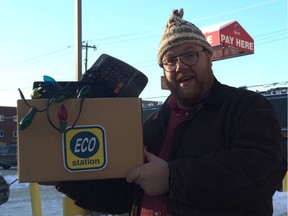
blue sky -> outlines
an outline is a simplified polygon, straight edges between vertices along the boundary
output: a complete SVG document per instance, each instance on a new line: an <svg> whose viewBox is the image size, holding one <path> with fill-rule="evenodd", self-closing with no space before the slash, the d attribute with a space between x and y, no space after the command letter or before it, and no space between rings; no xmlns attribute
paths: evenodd
<svg viewBox="0 0 288 216"><path fill-rule="evenodd" d="M255 48L255 54L213 62L214 74L220 82L236 87L243 86L258 86L250 90L266 90L270 88L283 87L283 85L276 85L261 87L262 84L281 83L288 81L287 52L287 0L246 0L236 1L220 0L216 1L206 0L199 1L191 0L147 0L143 1L129 0L82 0L82 40L87 41L90 46L96 45L98 50L88 49L88 68L94 63L101 54L106 53L127 62L145 74L149 79L149 83L140 96L144 99L163 100L170 92L161 89L160 78L163 72L157 64L156 58L159 41L164 27L173 8L184 8L184 18L192 22L201 28L223 22L235 20L254 38ZM16 106L16 102L20 97L17 89L21 88L26 98L30 98L33 82L42 80L43 75L48 75L59 81L74 81L76 76L75 67L75 0L27 0L25 1L1 1L0 14L1 37L0 44L1 49L0 54L0 106ZM83 50L82 56L83 73L84 67L85 51Z"/></svg>

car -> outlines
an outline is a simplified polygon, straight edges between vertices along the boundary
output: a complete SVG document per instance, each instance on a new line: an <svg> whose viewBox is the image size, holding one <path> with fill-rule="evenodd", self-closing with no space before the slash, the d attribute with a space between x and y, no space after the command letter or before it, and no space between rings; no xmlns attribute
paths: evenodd
<svg viewBox="0 0 288 216"><path fill-rule="evenodd" d="M17 144L7 144L6 146L2 147L0 147L0 166L4 167L2 168L5 169L9 169L13 166L17 166Z"/></svg>

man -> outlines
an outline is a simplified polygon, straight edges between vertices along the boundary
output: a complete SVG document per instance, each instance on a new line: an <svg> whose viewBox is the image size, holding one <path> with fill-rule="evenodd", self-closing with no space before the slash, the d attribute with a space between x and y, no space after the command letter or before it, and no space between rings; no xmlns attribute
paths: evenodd
<svg viewBox="0 0 288 216"><path fill-rule="evenodd" d="M281 183L286 170L285 144L272 107L263 97L255 93L222 85L215 78L211 68L212 64L211 59L213 50L199 29L194 25L182 19L184 10L175 10L167 23L160 45L158 53L158 63L163 68L166 82L171 94L161 109L146 121L144 127L144 142L147 147L146 155L147 163L130 172L127 177L128 182L135 182L145 191L139 210L145 215L152 215L157 212L161 215L213 215L228 215L232 216L239 215L272 215L272 196Z"/></svg>
<svg viewBox="0 0 288 216"><path fill-rule="evenodd" d="M273 194L280 186L287 169L286 145L273 109L269 102L263 97L256 93L223 85L214 77L212 69L212 48L202 33L194 24L183 20L183 10L174 10L168 21L161 39L158 54L158 63L163 69L167 85L171 93L159 111L152 114L144 123L144 138L146 163L130 172L127 176L127 182L139 185L136 192L128 186L123 187L128 194L133 194L133 206L131 214L144 216L157 215L210 216L271 216L273 212L272 199ZM82 195L71 192L71 185L65 188L60 185L58 189L74 199L79 200L78 205L90 208L92 205L85 205L85 201L80 199L88 190L92 191L92 186L82 186Z"/></svg>

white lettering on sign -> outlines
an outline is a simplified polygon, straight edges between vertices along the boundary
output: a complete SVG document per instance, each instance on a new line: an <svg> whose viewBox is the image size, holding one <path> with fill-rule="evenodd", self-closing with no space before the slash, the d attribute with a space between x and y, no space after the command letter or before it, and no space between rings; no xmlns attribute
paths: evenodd
<svg viewBox="0 0 288 216"><path fill-rule="evenodd" d="M224 43L231 44L232 46L234 39L235 38L231 36L227 36L223 34L221 34L221 42L226 42Z"/></svg>
<svg viewBox="0 0 288 216"><path fill-rule="evenodd" d="M230 36L227 36L223 34L221 34L221 42L224 43L246 49L253 51L254 50L254 46L252 42L250 42L236 38L235 43L234 42L234 37Z"/></svg>
<svg viewBox="0 0 288 216"><path fill-rule="evenodd" d="M96 145L96 141L95 137L93 137L89 140L88 138L81 139L83 138L78 138L76 142L74 152L78 153L81 152L86 152L88 150L90 152L92 152Z"/></svg>
<svg viewBox="0 0 288 216"><path fill-rule="evenodd" d="M206 40L207 40L209 44L213 44L213 39L212 35L208 36L207 36Z"/></svg>
<svg viewBox="0 0 288 216"><path fill-rule="evenodd" d="M236 42L236 46L246 49L253 50L253 43L239 39L237 37Z"/></svg>

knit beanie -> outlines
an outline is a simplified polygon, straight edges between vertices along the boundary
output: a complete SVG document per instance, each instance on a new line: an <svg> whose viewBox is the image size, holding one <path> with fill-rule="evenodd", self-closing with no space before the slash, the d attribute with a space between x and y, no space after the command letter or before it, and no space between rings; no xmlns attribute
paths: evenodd
<svg viewBox="0 0 288 216"><path fill-rule="evenodd" d="M211 45L207 41L204 35L199 28L192 23L182 19L184 13L183 8L179 10L173 10L171 15L165 27L163 34L161 38L157 56L158 65L162 66L162 59L165 53L172 48L184 44L190 43L195 44L201 46L207 50L212 57L213 51Z"/></svg>

